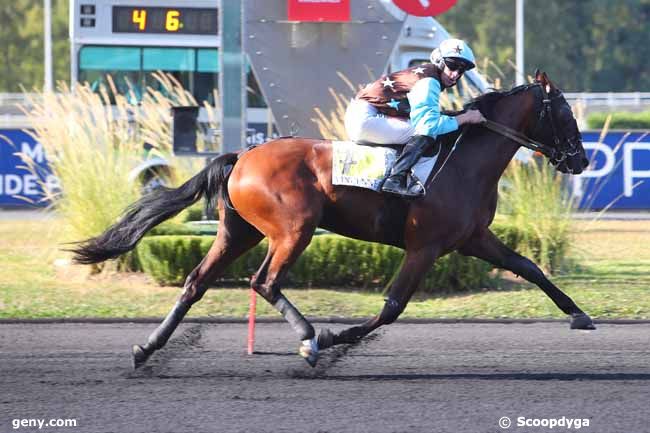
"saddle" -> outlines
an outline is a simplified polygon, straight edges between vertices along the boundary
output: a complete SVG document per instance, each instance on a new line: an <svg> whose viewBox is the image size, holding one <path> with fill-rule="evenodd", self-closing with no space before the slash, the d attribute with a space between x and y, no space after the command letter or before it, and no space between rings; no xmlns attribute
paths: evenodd
<svg viewBox="0 0 650 433"><path fill-rule="evenodd" d="M388 176L394 163L402 149L403 145L383 145L361 144L350 141L332 141L332 184L359 187L373 190L379 192L384 181ZM440 137L434 146L425 153L411 169L411 181L420 182L423 186L435 167L442 145Z"/></svg>

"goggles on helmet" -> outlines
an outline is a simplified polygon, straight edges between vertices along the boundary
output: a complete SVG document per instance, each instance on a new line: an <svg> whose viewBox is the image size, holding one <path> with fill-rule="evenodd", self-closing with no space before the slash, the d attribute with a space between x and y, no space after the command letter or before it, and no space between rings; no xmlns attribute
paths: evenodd
<svg viewBox="0 0 650 433"><path fill-rule="evenodd" d="M444 58L444 62L448 69L452 71L458 71L462 74L467 70L472 68L467 62L460 59L452 58Z"/></svg>

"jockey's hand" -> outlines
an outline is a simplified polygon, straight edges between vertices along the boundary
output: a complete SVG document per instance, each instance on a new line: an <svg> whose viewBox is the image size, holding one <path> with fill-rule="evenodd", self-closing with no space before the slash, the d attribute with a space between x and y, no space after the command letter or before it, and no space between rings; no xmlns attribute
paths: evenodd
<svg viewBox="0 0 650 433"><path fill-rule="evenodd" d="M479 110L469 110L455 117L459 126L466 124L479 124L484 122L487 120L482 114Z"/></svg>

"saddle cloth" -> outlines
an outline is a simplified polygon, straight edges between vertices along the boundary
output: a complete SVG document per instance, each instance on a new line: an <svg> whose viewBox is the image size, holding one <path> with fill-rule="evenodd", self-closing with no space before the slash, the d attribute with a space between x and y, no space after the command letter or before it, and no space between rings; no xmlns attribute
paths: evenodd
<svg viewBox="0 0 650 433"><path fill-rule="evenodd" d="M382 185L397 157L397 152L394 148L362 145L349 141L332 141L332 181L333 185L353 186L370 189L376 191L380 191ZM421 157L411 171L413 176L424 185L435 165L438 157L439 153L431 157Z"/></svg>

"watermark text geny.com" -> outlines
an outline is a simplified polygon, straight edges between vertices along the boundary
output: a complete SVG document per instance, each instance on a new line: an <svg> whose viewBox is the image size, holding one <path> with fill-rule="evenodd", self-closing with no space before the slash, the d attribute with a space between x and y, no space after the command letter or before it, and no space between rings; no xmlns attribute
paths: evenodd
<svg viewBox="0 0 650 433"><path fill-rule="evenodd" d="M16 430L22 428L37 428L40 430L44 428L72 427L77 427L77 420L75 419L13 419L11 424L13 429Z"/></svg>

